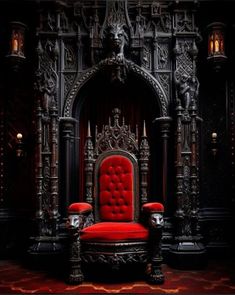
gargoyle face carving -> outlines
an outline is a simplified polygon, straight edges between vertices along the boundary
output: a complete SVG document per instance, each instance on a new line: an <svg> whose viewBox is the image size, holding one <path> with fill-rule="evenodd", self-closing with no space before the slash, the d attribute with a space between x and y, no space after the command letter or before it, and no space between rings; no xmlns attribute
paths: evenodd
<svg viewBox="0 0 235 295"><path fill-rule="evenodd" d="M128 37L124 29L122 24L115 23L110 25L109 26L107 30L107 35L109 46L112 52L116 54L116 55L121 54L123 54L124 47L126 44L128 40Z"/></svg>
<svg viewBox="0 0 235 295"><path fill-rule="evenodd" d="M163 215L159 213L155 213L151 214L151 215L149 219L150 225L153 227L161 227L165 224L164 223Z"/></svg>
<svg viewBox="0 0 235 295"><path fill-rule="evenodd" d="M68 227L73 228L78 228L80 224L80 220L79 215L69 215L67 222L68 226Z"/></svg>

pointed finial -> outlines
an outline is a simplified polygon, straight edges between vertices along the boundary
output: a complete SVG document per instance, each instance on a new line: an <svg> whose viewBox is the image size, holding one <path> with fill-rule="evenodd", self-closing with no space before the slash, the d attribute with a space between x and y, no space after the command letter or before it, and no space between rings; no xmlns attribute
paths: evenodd
<svg viewBox="0 0 235 295"><path fill-rule="evenodd" d="M138 125L136 123L136 141L138 144Z"/></svg>
<svg viewBox="0 0 235 295"><path fill-rule="evenodd" d="M143 133L142 137L146 137L147 136L146 133L146 128L145 119L143 122Z"/></svg>
<svg viewBox="0 0 235 295"><path fill-rule="evenodd" d="M90 123L89 119L88 122L88 126L87 133L87 137L91 137Z"/></svg>

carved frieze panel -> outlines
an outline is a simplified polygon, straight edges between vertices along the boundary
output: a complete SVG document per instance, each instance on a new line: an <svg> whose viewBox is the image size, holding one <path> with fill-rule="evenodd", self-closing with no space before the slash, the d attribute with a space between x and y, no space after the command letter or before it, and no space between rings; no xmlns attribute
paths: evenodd
<svg viewBox="0 0 235 295"><path fill-rule="evenodd" d="M188 75L192 75L193 73L193 63L191 54L191 50L193 46L193 41L191 40L185 39L181 39L176 41L177 42L174 49L176 56L177 56L176 61L176 75L178 76L177 78L183 75L184 74Z"/></svg>
<svg viewBox="0 0 235 295"><path fill-rule="evenodd" d="M170 73L159 73L158 72L157 77L163 88L167 96L169 102L170 97L171 85Z"/></svg>
<svg viewBox="0 0 235 295"><path fill-rule="evenodd" d="M64 96L65 98L72 87L73 84L75 80L76 74L77 73L64 73Z"/></svg>
<svg viewBox="0 0 235 295"><path fill-rule="evenodd" d="M70 41L68 41L64 43L64 70L67 71L76 71L77 67L77 48L75 42Z"/></svg>
<svg viewBox="0 0 235 295"><path fill-rule="evenodd" d="M151 48L149 42L150 44L150 41L144 45L143 48L142 65L146 70L151 71L152 61L152 55Z"/></svg>
<svg viewBox="0 0 235 295"><path fill-rule="evenodd" d="M194 32L195 31L194 16L193 12L188 10L178 10L174 18L174 30L179 33L192 32Z"/></svg>
<svg viewBox="0 0 235 295"><path fill-rule="evenodd" d="M157 33L171 33L172 25L172 19L170 13L166 12L163 13L157 17L148 19L146 22L146 26L144 27L145 35L151 34L154 35Z"/></svg>
<svg viewBox="0 0 235 295"><path fill-rule="evenodd" d="M59 14L59 25L60 31L65 32L71 31L72 27L70 26L68 16L67 16L65 11L63 9Z"/></svg>
<svg viewBox="0 0 235 295"><path fill-rule="evenodd" d="M157 46L157 66L159 70L169 70L170 68L169 50L169 43L161 43L159 42Z"/></svg>
<svg viewBox="0 0 235 295"><path fill-rule="evenodd" d="M57 27L57 15L55 11L47 11L46 13L42 13L41 16L42 20L41 21L42 28L41 26L40 30L45 31L53 32L56 31Z"/></svg>
<svg viewBox="0 0 235 295"><path fill-rule="evenodd" d="M123 264L130 263L143 263L147 261L147 253L138 253L118 254L114 254L106 255L98 253L99 254L90 253L92 254L86 254L86 253L82 255L82 261L86 262L87 263L99 263L111 265Z"/></svg>
<svg viewBox="0 0 235 295"><path fill-rule="evenodd" d="M46 39L44 40L39 40L37 51L38 52L39 64L38 70L36 71L36 75L35 90L39 93L41 97L41 105L44 115L48 115L49 111L51 107L56 107L58 102L57 101L57 97L56 92L58 85L57 62L58 55L59 53L59 49L57 41Z"/></svg>

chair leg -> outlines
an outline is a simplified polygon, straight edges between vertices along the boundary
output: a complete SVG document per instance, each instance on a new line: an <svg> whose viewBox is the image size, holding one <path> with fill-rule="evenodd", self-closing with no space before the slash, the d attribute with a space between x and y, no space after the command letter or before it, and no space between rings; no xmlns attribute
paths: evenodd
<svg viewBox="0 0 235 295"><path fill-rule="evenodd" d="M147 265L146 273L147 275L147 282L151 284L160 284L164 283L164 276L161 269L161 262L158 261L158 259L153 259L152 262Z"/></svg>
<svg viewBox="0 0 235 295"><path fill-rule="evenodd" d="M80 241L79 234L76 233L71 236L69 263L70 264L69 267L70 267L69 274L68 283L71 284L80 284L84 281L84 277L81 268L81 256L80 258L81 246Z"/></svg>
<svg viewBox="0 0 235 295"><path fill-rule="evenodd" d="M147 278L147 282L153 284L160 284L164 283L164 276L162 272L161 266L162 262L161 243L162 233L162 229L160 228L158 229L152 229L151 231L150 246L150 253L151 257L150 258L150 262L147 266L146 271Z"/></svg>

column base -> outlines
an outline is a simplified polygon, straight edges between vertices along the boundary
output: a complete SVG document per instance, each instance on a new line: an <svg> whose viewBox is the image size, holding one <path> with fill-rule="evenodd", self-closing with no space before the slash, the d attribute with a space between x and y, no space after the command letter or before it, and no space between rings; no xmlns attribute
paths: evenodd
<svg viewBox="0 0 235 295"><path fill-rule="evenodd" d="M195 241L183 241L174 244L170 247L168 255L169 265L175 268L182 269L202 269L206 267L207 263L207 253L205 247L202 243Z"/></svg>

